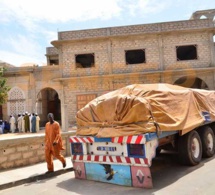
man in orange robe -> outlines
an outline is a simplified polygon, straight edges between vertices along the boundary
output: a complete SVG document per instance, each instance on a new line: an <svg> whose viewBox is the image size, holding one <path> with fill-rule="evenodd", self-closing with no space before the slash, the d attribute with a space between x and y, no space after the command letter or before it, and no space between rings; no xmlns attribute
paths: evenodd
<svg viewBox="0 0 215 195"><path fill-rule="evenodd" d="M54 116L51 112L50 114L49 112L48 117L49 122L46 123L45 130L45 154L47 165L48 171L45 173L50 173L54 171L53 158L54 157L58 159L62 162L63 168L67 167L66 166L66 162L65 159L61 153L61 152L59 151L64 150L62 143L62 139L60 131L60 126L58 122L54 121Z"/></svg>

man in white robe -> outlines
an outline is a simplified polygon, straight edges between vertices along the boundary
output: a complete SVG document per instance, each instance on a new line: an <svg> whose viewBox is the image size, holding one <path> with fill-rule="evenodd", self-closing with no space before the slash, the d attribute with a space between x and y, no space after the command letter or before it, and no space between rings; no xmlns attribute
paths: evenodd
<svg viewBox="0 0 215 195"><path fill-rule="evenodd" d="M39 127L40 118L38 114L36 113L35 112L36 120L36 132L39 132L40 125Z"/></svg>
<svg viewBox="0 0 215 195"><path fill-rule="evenodd" d="M22 115L20 114L18 114L17 122L18 124L18 128L19 132L22 132Z"/></svg>
<svg viewBox="0 0 215 195"><path fill-rule="evenodd" d="M9 124L10 122L10 131L13 133L15 133L16 127L16 120L14 116L12 115L10 115Z"/></svg>
<svg viewBox="0 0 215 195"><path fill-rule="evenodd" d="M22 116L22 126L21 131L24 132L25 132L25 120L24 119L25 113L23 113Z"/></svg>
<svg viewBox="0 0 215 195"><path fill-rule="evenodd" d="M32 117L32 114L29 114L29 118L30 124L29 122L30 127L30 131L32 134L32 125L31 121Z"/></svg>

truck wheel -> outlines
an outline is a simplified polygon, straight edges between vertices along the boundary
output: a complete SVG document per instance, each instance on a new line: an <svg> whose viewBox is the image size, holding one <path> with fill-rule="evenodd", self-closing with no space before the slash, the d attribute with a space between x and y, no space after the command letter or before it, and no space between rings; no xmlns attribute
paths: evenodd
<svg viewBox="0 0 215 195"><path fill-rule="evenodd" d="M212 123L210 126L214 133L215 136L215 123Z"/></svg>
<svg viewBox="0 0 215 195"><path fill-rule="evenodd" d="M206 126L204 127L199 130L199 134L201 139L202 145L202 151L203 157L204 157L208 158L213 156L214 154L214 148L215 142L214 133L212 129L208 126Z"/></svg>
<svg viewBox="0 0 215 195"><path fill-rule="evenodd" d="M194 130L188 133L183 136L179 137L178 143L179 157L180 160L182 164L188 165L192 165L192 166L196 165L201 161L202 157L202 145L201 140L198 133Z"/></svg>

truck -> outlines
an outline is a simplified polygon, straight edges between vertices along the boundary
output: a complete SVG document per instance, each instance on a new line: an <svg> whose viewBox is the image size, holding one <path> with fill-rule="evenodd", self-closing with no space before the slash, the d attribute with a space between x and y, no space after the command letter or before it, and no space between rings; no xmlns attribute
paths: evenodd
<svg viewBox="0 0 215 195"><path fill-rule="evenodd" d="M155 84L133 84L100 96L90 102L84 107L78 111L76 116L77 122L77 128L76 135L70 137L71 149L71 157L75 174L75 178L91 180L121 185L145 188L153 188L152 178L150 169L153 159L163 149L174 148L178 153L179 159L182 164L195 166L200 163L202 158L209 158L213 156L215 149L214 144L215 140L214 136L215 126L215 91L199 89L194 89L163 83Z"/></svg>

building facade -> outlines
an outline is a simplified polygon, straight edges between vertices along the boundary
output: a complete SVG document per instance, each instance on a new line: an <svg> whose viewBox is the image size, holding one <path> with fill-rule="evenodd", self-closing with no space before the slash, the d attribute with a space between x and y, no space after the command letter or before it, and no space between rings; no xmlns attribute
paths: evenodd
<svg viewBox="0 0 215 195"><path fill-rule="evenodd" d="M127 85L137 83L166 83L175 84L187 87L215 90L215 21L214 23L215 10L205 10L194 12L189 20L170 22L105 28L62 32L58 32L58 40L52 41L53 47L47 48L46 56L47 58L47 66L41 67L37 66L25 67L8 67L5 75L8 79L8 84L12 87L9 93L8 102L2 108L3 117L6 118L11 114L16 115L25 111L32 112L37 112L41 117L41 123L45 125L46 117L48 112L53 112L62 125L63 130L66 131L68 127L74 124L76 112L91 100L100 95Z"/></svg>

